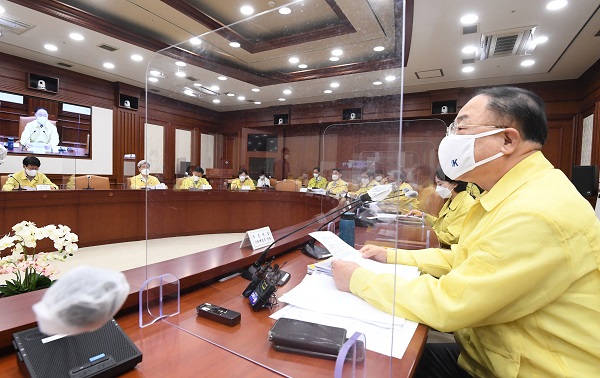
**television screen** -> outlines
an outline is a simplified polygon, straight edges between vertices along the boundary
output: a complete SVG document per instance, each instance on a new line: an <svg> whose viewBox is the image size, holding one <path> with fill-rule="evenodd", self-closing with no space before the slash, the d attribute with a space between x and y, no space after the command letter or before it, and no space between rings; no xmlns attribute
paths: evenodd
<svg viewBox="0 0 600 378"><path fill-rule="evenodd" d="M278 149L278 134L248 134L247 151L270 152L276 152Z"/></svg>

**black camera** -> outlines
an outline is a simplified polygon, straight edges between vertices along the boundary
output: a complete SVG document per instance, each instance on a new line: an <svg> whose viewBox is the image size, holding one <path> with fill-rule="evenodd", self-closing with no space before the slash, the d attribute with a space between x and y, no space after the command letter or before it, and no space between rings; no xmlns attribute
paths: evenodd
<svg viewBox="0 0 600 378"><path fill-rule="evenodd" d="M277 303L276 299L274 295L277 286L284 276L286 276L286 282L289 277L288 273L281 271L279 265L275 263L274 267L270 267L270 261L258 269L254 275L252 281L244 291L242 296L249 298L250 303L254 311L258 311L263 308L269 308Z"/></svg>

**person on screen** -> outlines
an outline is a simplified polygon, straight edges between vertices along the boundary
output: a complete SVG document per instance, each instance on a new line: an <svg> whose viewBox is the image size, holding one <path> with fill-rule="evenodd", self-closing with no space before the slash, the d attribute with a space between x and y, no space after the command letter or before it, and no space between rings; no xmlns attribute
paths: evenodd
<svg viewBox="0 0 600 378"><path fill-rule="evenodd" d="M261 169L260 171L259 169L259 178L257 181L256 187L263 188L269 188L270 186L270 179L266 176L265 171Z"/></svg>
<svg viewBox="0 0 600 378"><path fill-rule="evenodd" d="M130 189L143 189L147 187L155 187L160 184L160 182L157 177L150 175L150 163L145 160L142 160L138 162L137 166L140 173L137 175L130 178Z"/></svg>
<svg viewBox="0 0 600 378"><path fill-rule="evenodd" d="M555 169L541 151L548 133L543 100L532 92L517 87L496 87L483 89L463 106L439 146L438 154L441 167L450 179L477 183L486 191L473 206L465 219L459 240L451 249L396 250L368 245L361 249L362 256L382 262L417 266L423 274L411 281L384 274L376 274L352 262L337 260L332 261L333 278L338 289L351 292L382 310L445 332L454 332L456 343L426 345L416 373L416 377L504 377L555 376L588 377L597 376L600 359L600 327L595 326L600 316L600 223L589 203L559 169Z"/></svg>
<svg viewBox="0 0 600 378"><path fill-rule="evenodd" d="M36 120L27 123L22 133L20 141L22 146L28 147L35 143L47 145L55 147L59 145L59 135L56 126L48 120L48 114L47 110L43 108L38 108L35 113Z"/></svg>
<svg viewBox="0 0 600 378"><path fill-rule="evenodd" d="M411 173L412 180L411 184L414 190L418 192L417 198L419 205L419 209L430 214L437 214L440 210L444 202L442 198L435 195L435 191L436 187L433 180L434 178L433 169L427 164L418 165ZM411 180L406 180L410 182Z"/></svg>
<svg viewBox="0 0 600 378"><path fill-rule="evenodd" d="M387 184L392 185L392 189L386 199L377 203L380 210L391 213L398 213L405 214L414 209L418 209L419 202L417 198L405 194L408 192L412 192L414 191L411 185L404 181L404 173L399 170L391 170L386 178Z"/></svg>
<svg viewBox="0 0 600 378"><path fill-rule="evenodd" d="M361 172L359 188L356 192L349 192L349 197L356 198L364 194L369 190L375 186L380 185L374 178L374 172L370 172L366 170L364 170Z"/></svg>
<svg viewBox="0 0 600 378"><path fill-rule="evenodd" d="M374 171L375 176L375 180L379 183L377 184L383 185L388 183L387 181L387 177L384 177L383 170L379 169L378 169Z"/></svg>
<svg viewBox="0 0 600 378"><path fill-rule="evenodd" d="M250 178L246 169L241 169L238 173L238 178L234 179L231 183L230 190L255 190L255 186L253 180Z"/></svg>
<svg viewBox="0 0 600 378"><path fill-rule="evenodd" d="M310 179L307 186L308 189L326 189L327 185L327 179L321 176L319 167L314 167L313 172L313 178Z"/></svg>
<svg viewBox="0 0 600 378"><path fill-rule="evenodd" d="M180 188L181 190L198 189L213 189L208 182L203 176L205 171L200 166L196 166L193 171L192 175L184 179L181 183Z"/></svg>
<svg viewBox="0 0 600 378"><path fill-rule="evenodd" d="M341 179L342 175L341 169L335 167L332 171L332 177L331 175L332 180L327 184L326 191L328 195L338 197L344 197L348 192L348 186L347 182L346 182Z"/></svg>
<svg viewBox="0 0 600 378"><path fill-rule="evenodd" d="M37 185L50 185L51 189L55 190L59 189L47 176L39 171L41 164L40 160L34 156L28 156L23 159L23 171L18 172L10 176L2 188L3 191L21 190L22 189L33 190L37 189Z"/></svg>
<svg viewBox="0 0 600 378"><path fill-rule="evenodd" d="M445 202L437 217L419 210L412 210L406 215L413 216L423 217L426 223L433 228L440 243L444 247L449 248L450 245L458 243L463 223L468 212L473 205L475 201L471 195L466 191L467 183L448 178L439 166L436 171L436 194L445 200Z"/></svg>

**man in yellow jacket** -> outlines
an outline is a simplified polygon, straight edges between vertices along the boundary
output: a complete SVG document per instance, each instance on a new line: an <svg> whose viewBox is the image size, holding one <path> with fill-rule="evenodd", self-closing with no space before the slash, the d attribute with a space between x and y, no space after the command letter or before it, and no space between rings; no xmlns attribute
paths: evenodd
<svg viewBox="0 0 600 378"><path fill-rule="evenodd" d="M40 160L34 156L28 156L23 159L23 171L18 172L10 176L2 188L3 191L22 190L27 188L27 190L35 190L38 185L49 185L51 189L55 190L59 187L53 183L47 176L39 171L41 164Z"/></svg>
<svg viewBox="0 0 600 378"><path fill-rule="evenodd" d="M454 332L457 344L427 344L416 376L458 377L465 376L490 377L593 377L600 371L600 329L597 325L600 313L600 223L589 203L581 196L563 173L553 167L540 151L548 134L543 101L531 92L515 87L498 87L483 90L463 107L439 147L438 154L442 169L450 178L476 183L486 191L467 214L458 243L451 250L433 249L414 251L385 249L368 245L361 249L363 256L383 262L416 265L424 274L410 282L387 275L377 275L351 262L337 260L332 263L334 280L338 289L349 291L381 309L443 331ZM562 193L558 200L555 193Z"/></svg>
<svg viewBox="0 0 600 378"><path fill-rule="evenodd" d="M204 171L200 166L196 166L193 172L191 177L186 177L181 183L179 189L183 190L196 189L212 189L212 188L206 179L203 177Z"/></svg>
<svg viewBox="0 0 600 378"><path fill-rule="evenodd" d="M342 173L339 168L333 168L331 178L333 179L327 184L326 191L328 195L338 197L344 197L348 192L348 186L347 182L346 182L341 179Z"/></svg>

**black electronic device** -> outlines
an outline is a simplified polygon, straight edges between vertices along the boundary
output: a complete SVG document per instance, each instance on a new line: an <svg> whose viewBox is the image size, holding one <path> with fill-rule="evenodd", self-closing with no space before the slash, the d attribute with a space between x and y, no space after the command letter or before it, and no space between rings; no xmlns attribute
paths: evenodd
<svg viewBox="0 0 600 378"><path fill-rule="evenodd" d="M305 254L309 256L319 260L328 258L332 256L331 252L324 247L319 246L315 244L315 240L313 239L304 246L301 251Z"/></svg>
<svg viewBox="0 0 600 378"><path fill-rule="evenodd" d="M286 318L279 318L268 333L268 337L274 348L281 351L290 352L320 357L335 359L346 340L346 330L342 328L329 326L315 323Z"/></svg>
<svg viewBox="0 0 600 378"><path fill-rule="evenodd" d="M596 196L598 193L599 179L599 175L598 166L593 165L589 166L572 166L572 177L571 181L578 191L584 196Z"/></svg>
<svg viewBox="0 0 600 378"><path fill-rule="evenodd" d="M113 319L97 330L70 336L61 335L51 336L42 333L37 327L18 332L13 334L13 345L16 350L17 363L22 373L27 377L54 378L113 377L121 374L135 367L142 359L142 353Z"/></svg>
<svg viewBox="0 0 600 378"><path fill-rule="evenodd" d="M209 303L205 303L196 307L197 316L209 319L228 326L234 326L240 323L241 319L241 313L231 310L215 305Z"/></svg>
<svg viewBox="0 0 600 378"><path fill-rule="evenodd" d="M278 264L276 264L271 268L270 264L272 260L262 266L256 273L252 281L244 291L243 296L248 298L251 305L254 311L258 311L263 308L270 308L277 304L277 300L275 294L277 286L281 286L288 282L290 277L291 277L289 273L281 270Z"/></svg>

